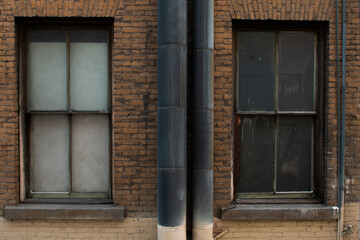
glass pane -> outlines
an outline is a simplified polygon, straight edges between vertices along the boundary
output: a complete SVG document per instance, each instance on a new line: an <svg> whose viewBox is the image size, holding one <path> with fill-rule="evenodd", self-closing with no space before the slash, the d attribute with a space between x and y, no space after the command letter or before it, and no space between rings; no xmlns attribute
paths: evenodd
<svg viewBox="0 0 360 240"><path fill-rule="evenodd" d="M67 115L31 115L30 138L30 146L32 170L32 174L31 174L33 185L32 191L37 192L65 192L69 191L69 123Z"/></svg>
<svg viewBox="0 0 360 240"><path fill-rule="evenodd" d="M261 110L274 110L274 96L275 62L275 33L271 32L240 32L238 35L239 42L238 49L238 111Z"/></svg>
<svg viewBox="0 0 360 240"><path fill-rule="evenodd" d="M310 116L291 116L286 117L280 117L279 124L278 160L277 163L277 191L311 191L312 167L312 117Z"/></svg>
<svg viewBox="0 0 360 240"><path fill-rule="evenodd" d="M67 87L66 58L66 32L59 30L35 30L29 32L29 51L28 74L28 96L29 110L36 111L47 111L66 110L67 103L66 92Z"/></svg>
<svg viewBox="0 0 360 240"><path fill-rule="evenodd" d="M241 126L241 132L238 136L240 137L240 160L239 183L239 187L238 192L273 192L273 165L274 125L274 117L268 116L251 116L247 117L243 116Z"/></svg>
<svg viewBox="0 0 360 240"><path fill-rule="evenodd" d="M107 31L93 30L79 30L77 31L71 31L70 62L71 96L71 109L76 110L93 111L108 110L108 50Z"/></svg>
<svg viewBox="0 0 360 240"><path fill-rule="evenodd" d="M72 187L74 192L109 192L109 173L110 167L109 154L109 119L107 115L72 115Z"/></svg>
<svg viewBox="0 0 360 240"><path fill-rule="evenodd" d="M314 110L314 52L315 34L310 32L305 33L295 32L284 32L279 34L279 110L298 110L309 111Z"/></svg>

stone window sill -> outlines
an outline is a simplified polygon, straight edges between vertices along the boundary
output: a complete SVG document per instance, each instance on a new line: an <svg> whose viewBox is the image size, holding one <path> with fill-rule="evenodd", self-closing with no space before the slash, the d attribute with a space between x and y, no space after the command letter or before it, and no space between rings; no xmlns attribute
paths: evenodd
<svg viewBox="0 0 360 240"><path fill-rule="evenodd" d="M338 207L327 206L320 204L238 204L231 207L226 207L222 208L222 220L264 220L268 219L275 220L289 220L293 219L300 220L333 220L338 219L339 213Z"/></svg>
<svg viewBox="0 0 360 240"><path fill-rule="evenodd" d="M112 204L21 204L16 206L6 206L4 209L4 218L11 220L34 220L57 219L65 220L84 219L107 220L124 219L124 207L120 206L115 206Z"/></svg>

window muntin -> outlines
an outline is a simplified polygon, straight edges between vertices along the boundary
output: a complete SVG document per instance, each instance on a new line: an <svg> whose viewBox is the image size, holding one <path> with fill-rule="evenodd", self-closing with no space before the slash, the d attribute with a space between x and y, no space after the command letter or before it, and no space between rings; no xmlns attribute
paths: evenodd
<svg viewBox="0 0 360 240"><path fill-rule="evenodd" d="M314 161L315 155L314 150L315 128L318 117L317 108L317 61L316 57L317 47L317 35L315 31L272 30L254 31L245 30L237 32L237 95L235 119L236 174L236 190L238 198L307 197L312 197L314 192Z"/></svg>
<svg viewBox="0 0 360 240"><path fill-rule="evenodd" d="M43 28L30 28L27 32L27 92L26 96L27 102L25 111L28 122L28 164L29 168L27 193L28 197L93 198L110 198L110 174L110 137L110 121L111 111L109 93L109 32L107 28L96 27L95 29L76 27Z"/></svg>

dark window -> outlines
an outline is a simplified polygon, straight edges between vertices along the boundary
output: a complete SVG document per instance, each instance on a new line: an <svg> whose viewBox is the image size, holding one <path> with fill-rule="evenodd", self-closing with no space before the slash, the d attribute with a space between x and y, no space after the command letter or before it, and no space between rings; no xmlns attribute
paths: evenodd
<svg viewBox="0 0 360 240"><path fill-rule="evenodd" d="M111 193L111 111L109 58L110 42L110 32L108 27L56 26L29 26L24 29L23 44L23 63L22 106L21 110L25 120L26 132L25 164L27 169L26 173L26 197L45 198L109 198Z"/></svg>
<svg viewBox="0 0 360 240"><path fill-rule="evenodd" d="M314 197L317 186L316 180L319 157L317 143L321 138L319 123L321 119L319 85L320 81L318 56L319 50L319 31L309 29L248 29L236 29L236 63L237 68L235 120L235 148L236 170L235 189L238 198L282 198Z"/></svg>

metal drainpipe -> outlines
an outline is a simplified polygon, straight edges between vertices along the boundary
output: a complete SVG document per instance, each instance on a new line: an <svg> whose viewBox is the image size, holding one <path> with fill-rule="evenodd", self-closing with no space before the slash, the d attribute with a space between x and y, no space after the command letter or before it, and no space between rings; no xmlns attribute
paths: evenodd
<svg viewBox="0 0 360 240"><path fill-rule="evenodd" d="M340 142L341 140L340 151L340 176L339 197L338 202L339 206L340 214L338 222L338 231L337 238L338 240L343 239L344 207L344 182L345 150L345 112L346 108L345 103L346 78L346 24L347 20L346 19L346 0L343 0L342 3L343 4L342 9L342 69L341 92L341 137Z"/></svg>
<svg viewBox="0 0 360 240"><path fill-rule="evenodd" d="M186 145L187 115L187 12L187 0L158 0L158 127L157 176L158 196L157 194L158 212L158 240L186 240L186 198L187 194L186 185L186 163L187 149Z"/></svg>
<svg viewBox="0 0 360 240"><path fill-rule="evenodd" d="M214 116L213 83L213 60L214 38L214 0L194 0L194 89L193 93L194 105L194 118L193 125L194 129L193 138L194 150L193 161L193 192L192 196L193 210L193 221L192 234L193 240L208 240L213 239L213 140L214 134L213 130Z"/></svg>

